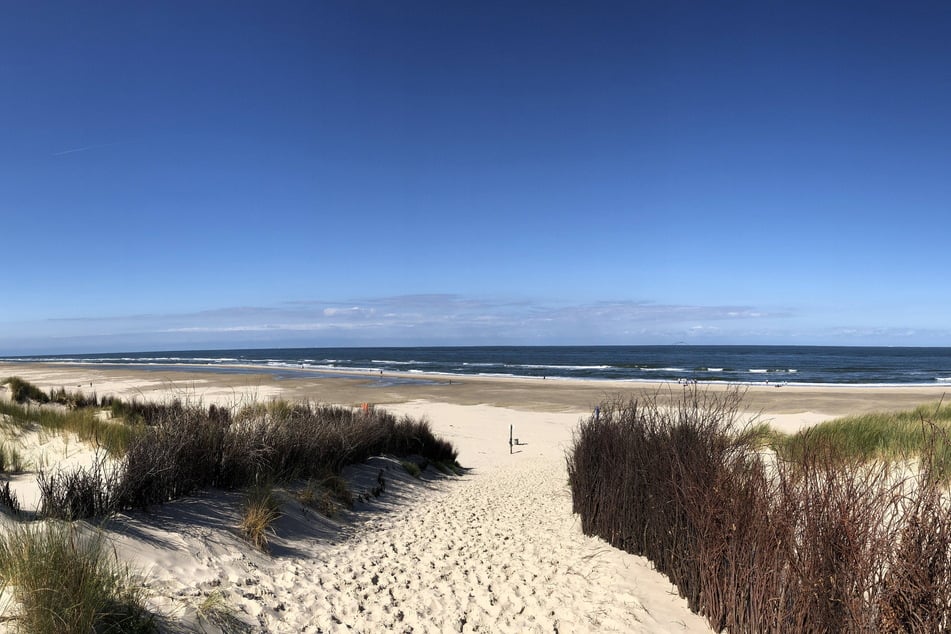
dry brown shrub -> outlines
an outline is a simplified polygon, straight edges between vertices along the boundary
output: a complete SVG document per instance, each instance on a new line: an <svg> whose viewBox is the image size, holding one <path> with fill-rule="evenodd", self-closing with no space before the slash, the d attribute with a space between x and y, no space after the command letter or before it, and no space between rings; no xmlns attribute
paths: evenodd
<svg viewBox="0 0 951 634"><path fill-rule="evenodd" d="M650 558L658 570L668 575L693 610L705 616L716 630L755 632L865 632L888 631L939 632L951 629L951 517L945 485L928 475L928 469L912 474L886 462L867 462L841 455L831 443L815 442L793 462L784 462L753 444L736 415L743 396L738 390L715 393L688 385L680 394L662 393L650 399L602 403L599 415L581 421L567 458L574 510L580 515L583 532L602 537L616 547ZM931 464L926 454L920 464Z"/></svg>

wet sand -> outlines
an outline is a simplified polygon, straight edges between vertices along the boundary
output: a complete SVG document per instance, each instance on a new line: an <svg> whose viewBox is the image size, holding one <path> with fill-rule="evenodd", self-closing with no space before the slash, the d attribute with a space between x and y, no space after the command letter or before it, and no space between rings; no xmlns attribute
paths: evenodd
<svg viewBox="0 0 951 634"><path fill-rule="evenodd" d="M654 383L494 377L452 377L433 375L391 373L382 375L343 373L330 377L324 372L293 371L294 376L285 377L249 368L240 373L168 369L156 370L73 365L0 363L0 377L18 375L44 388L63 386L68 390L96 391L101 395L112 393L127 398L147 398L154 393L172 393L184 398L198 398L207 404L232 402L237 394L265 400L279 395L284 399L346 404L373 403L402 403L419 400L460 405L482 404L533 411L562 412L587 412L607 398L639 398L662 391L675 393L682 389L677 383ZM739 386L746 391L744 410L772 414L819 413L830 416L908 409L941 399L948 391L948 386L812 386L755 384ZM729 386L709 383L708 390L725 390Z"/></svg>

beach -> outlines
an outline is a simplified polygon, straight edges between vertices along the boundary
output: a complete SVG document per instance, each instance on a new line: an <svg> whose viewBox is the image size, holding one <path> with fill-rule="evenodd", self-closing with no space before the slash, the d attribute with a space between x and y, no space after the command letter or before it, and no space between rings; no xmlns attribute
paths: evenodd
<svg viewBox="0 0 951 634"><path fill-rule="evenodd" d="M565 458L575 425L605 399L634 398L683 390L680 385L601 381L429 376L401 377L352 375L283 378L251 372L237 374L18 363L0 365L0 377L17 375L45 389L61 387L130 399L239 406L278 398L355 406L367 403L400 414L429 419L435 433L455 444L465 473L457 478L426 472L421 480L411 477L395 461L379 458L344 473L353 484L383 473L390 484L381 497L333 519L321 517L288 500L275 527L270 555L253 550L237 535L240 494L212 491L141 514L121 515L106 527L120 557L140 570L154 608L171 622L208 631L326 632L339 631L575 632L579 631L710 632L704 620L689 611L673 586L646 561L582 534L566 487ZM788 432L838 416L880 410L903 410L943 398L942 386L874 387L817 386L747 386L742 419L767 422ZM510 431L519 444L509 447Z"/></svg>

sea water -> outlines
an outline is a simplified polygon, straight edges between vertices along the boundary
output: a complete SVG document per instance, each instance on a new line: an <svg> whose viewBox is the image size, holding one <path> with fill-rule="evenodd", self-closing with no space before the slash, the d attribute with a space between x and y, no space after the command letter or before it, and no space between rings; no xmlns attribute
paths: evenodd
<svg viewBox="0 0 951 634"><path fill-rule="evenodd" d="M48 361L109 366L132 366L144 369L198 369L222 372L237 372L248 366L282 376L339 370L389 375L397 372L407 377L417 374L532 377L556 380L563 379L753 383L853 384L866 385L912 384L929 385L951 384L951 348L895 347L757 346L713 346L669 345L661 346L525 346L288 348L178 351L68 355L3 358L8 362Z"/></svg>

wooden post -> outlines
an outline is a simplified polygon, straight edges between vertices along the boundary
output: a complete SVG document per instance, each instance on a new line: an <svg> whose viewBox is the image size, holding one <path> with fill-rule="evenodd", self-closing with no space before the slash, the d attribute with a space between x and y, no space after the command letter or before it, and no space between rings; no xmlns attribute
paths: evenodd
<svg viewBox="0 0 951 634"><path fill-rule="evenodd" d="M510 436L509 440L510 450L510 454L514 453L513 452L513 425L510 425Z"/></svg>

